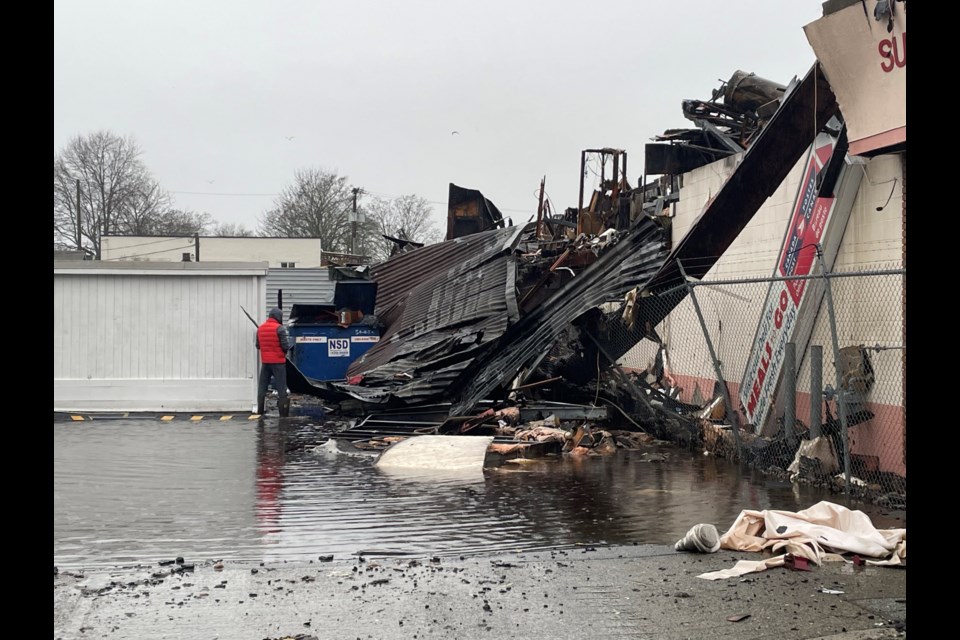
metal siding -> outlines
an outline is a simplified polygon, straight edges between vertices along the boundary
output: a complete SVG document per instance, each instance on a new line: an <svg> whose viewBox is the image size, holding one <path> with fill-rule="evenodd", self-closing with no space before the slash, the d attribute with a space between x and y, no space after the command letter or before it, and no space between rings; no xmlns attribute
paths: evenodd
<svg viewBox="0 0 960 640"><path fill-rule="evenodd" d="M292 304L314 304L332 301L334 293L334 283L329 277L328 269L298 269L270 268L266 280L266 297L264 309L264 318L272 307L277 306L277 292L282 289L284 317L288 318L290 309Z"/></svg>
<svg viewBox="0 0 960 640"><path fill-rule="evenodd" d="M254 310L262 306L264 276L187 273L182 275L78 274L54 274L54 350L55 410L247 410L253 401L256 364L250 323L239 309L240 305Z"/></svg>

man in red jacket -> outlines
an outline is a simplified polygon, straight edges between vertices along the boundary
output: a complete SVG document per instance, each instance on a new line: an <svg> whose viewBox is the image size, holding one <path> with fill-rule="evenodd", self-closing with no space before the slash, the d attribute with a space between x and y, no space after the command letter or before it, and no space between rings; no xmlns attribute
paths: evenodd
<svg viewBox="0 0 960 640"><path fill-rule="evenodd" d="M274 308L269 311L267 320L258 327L256 335L256 346L259 351L261 366L259 376L257 402L257 412L260 416L265 414L265 399L268 386L272 378L274 387L278 390L278 405L280 416L285 417L289 415L289 401L287 396L286 373L286 355L292 346L287 329L282 323L282 309Z"/></svg>

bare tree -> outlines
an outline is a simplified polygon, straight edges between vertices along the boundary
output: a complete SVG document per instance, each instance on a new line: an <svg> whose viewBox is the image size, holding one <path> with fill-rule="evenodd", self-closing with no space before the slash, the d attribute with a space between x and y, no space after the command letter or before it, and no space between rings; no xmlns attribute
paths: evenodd
<svg viewBox="0 0 960 640"><path fill-rule="evenodd" d="M365 205L367 220L367 243L371 257L377 260L385 260L390 256L395 243L385 239L383 235L401 238L424 244L433 244L443 239L444 234L436 226L432 218L433 211L428 201L422 197L415 195L404 195L391 200L375 199Z"/></svg>
<svg viewBox="0 0 960 640"><path fill-rule="evenodd" d="M197 234L204 235L216 224L210 214L172 209L164 212L158 216L146 235L165 236L184 236Z"/></svg>
<svg viewBox="0 0 960 640"><path fill-rule="evenodd" d="M169 196L160 188L140 159L142 152L135 140L118 136L108 131L99 131L86 136L76 136L54 159L54 244L62 246L70 246L87 251L99 260L101 253L101 236L108 235L144 233L168 208Z"/></svg>
<svg viewBox="0 0 960 640"><path fill-rule="evenodd" d="M253 237L254 233L253 230L247 229L244 225L235 223L221 223L213 225L212 234L218 237Z"/></svg>
<svg viewBox="0 0 960 640"><path fill-rule="evenodd" d="M143 185L143 190L131 195L126 203L127 209L124 215L117 222L106 235L168 235L160 229L170 226L169 222L164 223L163 218L173 214L182 213L166 210L170 200L157 183L151 182Z"/></svg>
<svg viewBox="0 0 960 640"><path fill-rule="evenodd" d="M274 237L321 237L323 251L346 252L350 251L350 232L349 213L352 209L352 193L346 177L333 172L317 169L302 169L295 172L293 184L285 188L274 203L274 208L266 212L260 221L260 235Z"/></svg>

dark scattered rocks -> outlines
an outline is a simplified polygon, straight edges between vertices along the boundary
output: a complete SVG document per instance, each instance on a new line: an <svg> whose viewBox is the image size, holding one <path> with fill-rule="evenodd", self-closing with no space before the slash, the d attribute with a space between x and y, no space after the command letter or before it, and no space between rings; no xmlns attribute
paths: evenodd
<svg viewBox="0 0 960 640"><path fill-rule="evenodd" d="M319 556L318 560L321 562L332 562L334 558L334 555L330 554L332 555L327 555Z"/></svg>

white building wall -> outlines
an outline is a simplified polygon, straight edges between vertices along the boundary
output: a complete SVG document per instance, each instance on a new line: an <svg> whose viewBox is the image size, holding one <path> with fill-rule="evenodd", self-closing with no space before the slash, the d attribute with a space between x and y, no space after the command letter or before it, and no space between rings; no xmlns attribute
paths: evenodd
<svg viewBox="0 0 960 640"><path fill-rule="evenodd" d="M242 305L258 322L264 319L266 265L198 263L171 265L105 264L93 261L81 267L54 264L54 411L246 411L255 406L257 355L254 345L254 328L241 309Z"/></svg>
<svg viewBox="0 0 960 640"><path fill-rule="evenodd" d="M729 279L771 276L807 158L803 156L711 270L705 279ZM727 378L738 382L749 357L754 332L743 329L745 318L759 318L766 290L755 286L750 291L726 289L740 297L732 297L718 290L700 288L697 293L705 320ZM706 378L715 378L707 346L693 306L688 298L669 315L658 329L668 348L670 364L674 372L683 375ZM679 201L675 205L671 233L673 245L677 245L738 165L740 155L729 157L683 174ZM656 347L644 340L620 360L630 367L645 368L655 355ZM705 396L712 396L712 387L700 391Z"/></svg>
<svg viewBox="0 0 960 640"><path fill-rule="evenodd" d="M896 268L902 267L900 155L885 155L850 169L865 171L833 270L837 271ZM769 277L773 274L806 160L805 154L703 280ZM751 350L754 333L765 299L767 285L753 284L697 288L698 299L727 381L739 384ZM836 281L834 285L841 345L900 342L899 333L890 336L890 327L898 327L901 320L901 290L894 277L868 280ZM670 362L676 374L714 379L712 365L693 306L688 298L664 320L658 330L668 346ZM727 158L684 174L672 228L672 243L677 244L736 166L735 160ZM649 341L643 341L620 360L628 367L645 368L657 351ZM811 343L825 346L825 366L833 364L825 305L819 313ZM878 401L894 401L902 396L900 377L889 376L874 392ZM808 365L801 371L800 388L809 388ZM710 396L712 388L701 391ZM830 381L825 370L824 383Z"/></svg>
<svg viewBox="0 0 960 640"><path fill-rule="evenodd" d="M280 267L283 262L294 262L297 268L315 268L321 266L321 240L315 238L212 237L199 237L200 262L267 262L270 267ZM196 260L196 244L193 237L113 236L107 236L102 239L102 261L182 262L183 253L189 253L192 260Z"/></svg>
<svg viewBox="0 0 960 640"><path fill-rule="evenodd" d="M902 208L900 177L901 168L899 155L886 155L870 160L864 167L864 176L834 268L838 272L896 269L902 268L901 214ZM837 325L839 347L858 345L896 347L902 346L902 300L903 276L876 277L833 280L832 287ZM871 401L886 404L902 404L902 377L878 374L878 383L871 393ZM825 307L818 316L810 343L824 346L825 368L832 363L832 342L828 315ZM900 350L893 350L871 353L872 364L881 368L900 367ZM797 382L801 389L809 389L809 362L805 362ZM824 383L835 385L833 378L825 378Z"/></svg>
<svg viewBox="0 0 960 640"><path fill-rule="evenodd" d="M881 469L906 474L900 446L903 426L902 322L903 276L836 278L832 282L839 347L858 345L887 347L869 354L876 373L875 385L865 400L876 416L871 422L851 429L852 452L880 456ZM903 268L903 213L902 156L893 154L860 160L848 169L864 172L833 269L840 272ZM736 405L739 385L753 345L753 339L767 291L766 283L697 287L697 295L708 330ZM773 274L806 160L805 155L706 276L704 281L768 277ZM712 397L715 375L705 339L689 296L657 328L668 347L670 368L684 389L682 399L691 402L698 387L702 397ZM672 228L672 241L677 244L736 165L729 158L684 174ZM825 300L816 318L810 344L823 346L823 384L836 385L829 317ZM809 415L810 362L805 353L797 353L802 360L798 380L797 416L806 421ZM645 369L657 352L652 342L643 341L621 359L622 365ZM776 416L783 414L783 406L775 407Z"/></svg>
<svg viewBox="0 0 960 640"><path fill-rule="evenodd" d="M838 271L867 268L874 269L902 267L902 156L893 154L879 156L872 159L859 159L865 163L859 168L864 174L859 191L834 269Z"/></svg>

